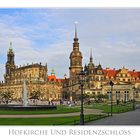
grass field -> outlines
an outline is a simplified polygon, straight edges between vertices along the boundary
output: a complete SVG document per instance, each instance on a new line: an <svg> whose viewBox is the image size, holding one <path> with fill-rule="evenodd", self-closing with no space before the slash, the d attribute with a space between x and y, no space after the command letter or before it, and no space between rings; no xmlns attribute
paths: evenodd
<svg viewBox="0 0 140 140"><path fill-rule="evenodd" d="M129 103L125 104L118 104L120 105L113 104L113 111L112 109L113 113L121 113L133 110L133 108L132 103ZM89 106L85 106L85 108L96 109L104 110L102 111L105 113L110 113L110 109L111 111L110 107L111 109L110 105L103 103L99 103L97 104L98 103L90 105Z"/></svg>
<svg viewBox="0 0 140 140"><path fill-rule="evenodd" d="M80 118L79 116L70 116L68 117L57 117L41 118L0 118L0 125L74 125L79 124ZM86 123L87 122L94 120L100 119L106 117L105 115L86 115L84 118Z"/></svg>
<svg viewBox="0 0 140 140"><path fill-rule="evenodd" d="M27 115L36 114L58 114L69 113L76 112L80 112L80 108L76 107L69 107L61 106L57 106L57 109L55 110L42 110L38 111L40 110L28 111L24 111L10 110L0 110L0 115L26 115L29 114Z"/></svg>
<svg viewBox="0 0 140 140"><path fill-rule="evenodd" d="M80 117L78 116L69 116L67 117L56 117L38 118L0 118L0 125L70 125L79 124ZM35 114L61 114L65 113L80 112L80 107L71 107L59 106L58 105L57 110L39 111L23 111L5 110L0 110L0 115L4 114L11 115L21 115L30 114L28 115ZM120 113L129 111L133 109L132 104L133 103L128 103L126 104L122 104L118 105L114 104L113 107L113 113ZM95 103L93 104L84 106L86 107L84 108L97 109L103 110L104 113L110 113L110 105L103 103ZM106 115L95 115L91 114L93 115L85 115L85 122L88 122L94 120L100 119L104 117L106 117Z"/></svg>

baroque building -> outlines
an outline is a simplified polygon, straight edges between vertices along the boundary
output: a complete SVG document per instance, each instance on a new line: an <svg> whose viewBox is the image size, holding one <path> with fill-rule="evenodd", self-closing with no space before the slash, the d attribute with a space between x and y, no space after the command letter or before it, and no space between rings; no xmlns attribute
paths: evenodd
<svg viewBox="0 0 140 140"><path fill-rule="evenodd" d="M14 57L15 55L11 46L11 42L10 44L10 47L8 52L7 55L7 60L5 68L6 69L4 77L6 85L7 84L21 84L23 80L23 78L26 78L27 83L39 82L43 82L47 81L47 73L48 69L47 68L47 63L46 66L43 66L41 63L37 64L39 63L33 64L33 62L30 66L28 63L25 67L25 65L21 67L21 66L19 67L15 65Z"/></svg>
<svg viewBox="0 0 140 140"><path fill-rule="evenodd" d="M13 97L12 96L13 100L20 100L22 95L22 89L23 79L25 79L27 88L28 98L31 98L31 94L34 92L38 92L39 94L39 99L42 100L49 100L47 101L56 100L60 100L62 95L62 85L63 79L58 79L55 74L54 70L52 70L52 72L50 76L48 76L48 71L47 64L45 65L40 64L42 63L34 63L21 66L19 66L19 67L15 65L15 61L14 59L15 55L10 42L10 47L7 53L7 61L5 66L5 70L4 81L0 82L0 94L8 92L12 93Z"/></svg>
<svg viewBox="0 0 140 140"><path fill-rule="evenodd" d="M77 28L75 24L75 34L72 53L71 51L70 56L69 78L68 79L65 75L65 81L63 85L62 93L63 95L63 99L72 101L77 100L80 95L81 91L81 88L79 78L80 80L79 75L82 69L86 72L85 76L84 89L84 95L89 95L92 99L92 96L97 95L104 94L102 95L107 95L109 100L110 100L111 89L110 82L112 80L114 84L113 89L113 100L115 101L119 100L120 101L127 101L131 100L136 97L138 101L139 99L140 101L140 72L135 70L131 71L127 69L124 66L123 68L118 70L112 69L107 68L105 69L102 68L101 64L95 65L93 61L92 50L90 50L90 55L88 65L82 66L82 54L79 48L79 44L77 34Z"/></svg>

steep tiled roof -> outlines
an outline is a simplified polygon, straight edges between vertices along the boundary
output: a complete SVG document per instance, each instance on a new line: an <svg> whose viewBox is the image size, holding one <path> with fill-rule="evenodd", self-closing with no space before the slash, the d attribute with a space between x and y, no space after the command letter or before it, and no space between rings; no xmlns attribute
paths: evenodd
<svg viewBox="0 0 140 140"><path fill-rule="evenodd" d="M106 76L111 77L115 77L116 75L120 70L110 69L105 69L103 70L105 75ZM128 71L128 72L131 76L135 78L140 77L140 72L138 71L133 71L135 70L131 71Z"/></svg>
<svg viewBox="0 0 140 140"><path fill-rule="evenodd" d="M57 80L55 75L50 75L49 77L48 75L48 80L51 81L52 81L56 82Z"/></svg>
<svg viewBox="0 0 140 140"><path fill-rule="evenodd" d="M119 70L111 69L104 69L103 71L105 75L106 76L111 77L115 77L118 71Z"/></svg>
<svg viewBox="0 0 140 140"><path fill-rule="evenodd" d="M50 75L49 77L48 75L48 80L51 81L57 82L60 83L64 83L65 79L59 79L61 78L57 79L55 75Z"/></svg>
<svg viewBox="0 0 140 140"><path fill-rule="evenodd" d="M140 72L134 71L129 71L128 73L133 77L135 78L140 77Z"/></svg>

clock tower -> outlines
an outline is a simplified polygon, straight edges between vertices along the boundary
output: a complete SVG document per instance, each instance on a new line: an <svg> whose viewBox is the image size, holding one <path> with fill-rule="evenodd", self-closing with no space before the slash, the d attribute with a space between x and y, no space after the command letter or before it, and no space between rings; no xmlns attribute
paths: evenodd
<svg viewBox="0 0 140 140"><path fill-rule="evenodd" d="M77 27L75 23L75 34L73 46L73 50L70 55L70 64L69 71L70 79L71 79L75 78L76 74L79 74L81 72L82 68L82 54L79 50L79 44L77 34Z"/></svg>

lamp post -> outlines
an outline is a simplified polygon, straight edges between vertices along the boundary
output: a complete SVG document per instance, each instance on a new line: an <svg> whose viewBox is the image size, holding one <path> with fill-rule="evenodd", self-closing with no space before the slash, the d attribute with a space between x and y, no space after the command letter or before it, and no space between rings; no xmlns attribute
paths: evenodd
<svg viewBox="0 0 140 140"><path fill-rule="evenodd" d="M81 92L81 105L80 118L80 125L84 125L84 118L83 105L83 90L84 84L85 72L82 70L79 75L80 76L80 80Z"/></svg>
<svg viewBox="0 0 140 140"><path fill-rule="evenodd" d="M112 95L113 97L113 87L114 83L111 81L110 80L111 92L111 117L112 115L112 110L113 108L112 103L113 101L112 102L113 98Z"/></svg>
<svg viewBox="0 0 140 140"><path fill-rule="evenodd" d="M135 85L133 88L133 110L135 110Z"/></svg>

